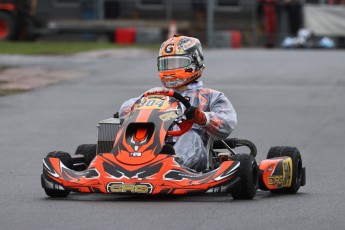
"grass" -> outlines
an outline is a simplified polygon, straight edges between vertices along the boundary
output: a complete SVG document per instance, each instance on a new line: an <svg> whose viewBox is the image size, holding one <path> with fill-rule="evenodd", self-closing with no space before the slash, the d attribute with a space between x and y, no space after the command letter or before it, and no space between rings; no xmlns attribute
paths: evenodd
<svg viewBox="0 0 345 230"><path fill-rule="evenodd" d="M25 92L28 90L20 89L1 89L0 87L0 97L3 96L15 94Z"/></svg>
<svg viewBox="0 0 345 230"><path fill-rule="evenodd" d="M36 55L70 55L75 53L88 51L100 49L109 49L129 47L142 48L157 50L159 49L159 45L156 44L152 45L120 45L104 42L100 43L94 42L49 42L45 41L33 42L11 42L5 41L7 42L0 42L0 54L13 54Z"/></svg>

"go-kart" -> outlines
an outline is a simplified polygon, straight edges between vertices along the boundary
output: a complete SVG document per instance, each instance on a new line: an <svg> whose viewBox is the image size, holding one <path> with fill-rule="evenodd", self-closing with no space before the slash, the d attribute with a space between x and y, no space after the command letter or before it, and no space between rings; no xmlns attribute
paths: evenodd
<svg viewBox="0 0 345 230"><path fill-rule="evenodd" d="M223 192L231 194L234 199L251 199L255 197L258 188L277 193L296 193L301 186L305 185L305 169L302 164L301 156L297 148L291 147L273 147L269 150L267 158L257 165L255 158L257 151L255 146L252 142L235 138L215 141L210 139L208 146L208 159L207 168L200 172L184 167L173 147L173 143L166 142L167 137L174 137L181 136L192 128L193 123L186 119L182 111L182 105L188 109L191 105L185 97L169 89L168 91L145 93L132 108L130 114L121 125L118 118L111 118L98 123L98 139L97 144L88 144L80 145L73 156L65 152L59 151L50 152L43 160L43 173L41 177L41 183L47 195L51 197L66 197L72 192L88 193L127 194L178 194L201 193L218 193ZM245 145L250 150L250 154L237 154L234 149Z"/></svg>

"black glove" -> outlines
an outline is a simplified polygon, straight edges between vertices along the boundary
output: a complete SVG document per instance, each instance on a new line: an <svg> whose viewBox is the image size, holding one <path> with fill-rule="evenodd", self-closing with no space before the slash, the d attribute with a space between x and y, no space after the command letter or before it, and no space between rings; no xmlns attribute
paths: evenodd
<svg viewBox="0 0 345 230"><path fill-rule="evenodd" d="M188 121L201 125L205 125L207 121L207 119L205 113L201 111L197 108L193 106L190 106L184 113Z"/></svg>

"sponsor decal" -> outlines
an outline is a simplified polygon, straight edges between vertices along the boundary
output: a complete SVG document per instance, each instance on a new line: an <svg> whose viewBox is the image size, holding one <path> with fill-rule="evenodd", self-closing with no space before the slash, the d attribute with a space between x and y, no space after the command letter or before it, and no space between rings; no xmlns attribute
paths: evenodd
<svg viewBox="0 0 345 230"><path fill-rule="evenodd" d="M268 184L271 185L276 185L281 186L283 183L283 176L270 176L268 179Z"/></svg>
<svg viewBox="0 0 345 230"><path fill-rule="evenodd" d="M137 109L164 109L168 107L169 105L170 104L166 101L161 99L155 98L151 98L149 99L144 101L139 104L136 108Z"/></svg>
<svg viewBox="0 0 345 230"><path fill-rule="evenodd" d="M196 44L189 38L183 38L179 41L178 45L184 50L186 50L194 46Z"/></svg>
<svg viewBox="0 0 345 230"><path fill-rule="evenodd" d="M180 54L180 55L185 53L181 46L177 46L176 53L176 54Z"/></svg>
<svg viewBox="0 0 345 230"><path fill-rule="evenodd" d="M197 175L187 174L179 173L178 175L184 178L200 178L204 176L205 175L199 174L201 175Z"/></svg>
<svg viewBox="0 0 345 230"><path fill-rule="evenodd" d="M269 177L268 178L268 184L271 185L275 185L278 187L291 187L292 170L291 169L292 162L291 158L286 158L288 159L283 160L282 165L279 167L282 167L282 175L272 175ZM276 167L275 172L280 171Z"/></svg>
<svg viewBox="0 0 345 230"><path fill-rule="evenodd" d="M140 152L130 152L130 157L141 157L142 155L142 153Z"/></svg>
<svg viewBox="0 0 345 230"><path fill-rule="evenodd" d="M171 44L171 43L167 45L164 50L166 54L167 53L172 53L173 52L174 44Z"/></svg>
<svg viewBox="0 0 345 230"><path fill-rule="evenodd" d="M171 170L164 174L163 176L164 180L166 180L181 181L185 179L194 180L198 180L206 178L210 176L211 175L207 173L205 174L199 173L201 174L188 174L184 172L176 170Z"/></svg>
<svg viewBox="0 0 345 230"><path fill-rule="evenodd" d="M179 117L178 116L175 112L170 112L163 114L158 117L163 121L167 121L171 119L175 119Z"/></svg>
<svg viewBox="0 0 345 230"><path fill-rule="evenodd" d="M131 193L148 194L152 192L153 188L153 187L151 184L147 183L127 184L120 182L110 182L107 186L107 191L110 193Z"/></svg>

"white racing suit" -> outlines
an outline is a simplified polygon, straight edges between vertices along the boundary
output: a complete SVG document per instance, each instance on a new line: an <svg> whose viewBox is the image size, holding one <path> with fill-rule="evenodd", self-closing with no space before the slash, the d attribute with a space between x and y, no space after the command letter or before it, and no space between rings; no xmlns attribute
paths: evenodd
<svg viewBox="0 0 345 230"><path fill-rule="evenodd" d="M207 120L206 124L201 126L196 124L193 125L192 129L183 135L175 139L176 143L174 145L175 151L182 161L183 166L199 171L206 169L207 163L207 152L206 147L210 139L216 140L227 138L234 129L237 124L237 118L235 110L230 102L224 94L213 89L203 88L203 84L201 81L197 81L188 85L186 90L182 91L174 90L178 93L189 98L191 105L196 107L205 113ZM123 103L119 111L120 119L122 122L130 112L132 106L140 97L133 98ZM158 91L167 90L166 88L160 87L156 87L148 91Z"/></svg>

